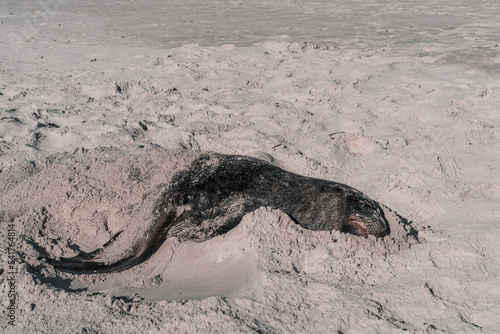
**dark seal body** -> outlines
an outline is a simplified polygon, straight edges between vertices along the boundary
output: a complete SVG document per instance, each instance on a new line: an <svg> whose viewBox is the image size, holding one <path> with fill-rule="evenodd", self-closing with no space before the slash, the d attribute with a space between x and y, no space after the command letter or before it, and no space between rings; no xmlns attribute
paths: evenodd
<svg viewBox="0 0 500 334"><path fill-rule="evenodd" d="M185 239L202 241L224 233L238 225L244 215L264 206L280 209L289 215L291 219L304 228L321 231L337 230L364 237L371 235L382 237L389 234L389 225L379 204L357 190L346 185L330 181L302 176L288 172L267 162L252 157L208 153L199 155L189 167L177 173L158 200L154 210L155 221L143 236L138 236L128 256L113 263L104 263L97 260L98 256L116 238L118 234L101 249L90 253L82 253L73 258L46 259L58 270L76 273L101 273L121 271L144 261L154 253L168 236L175 236Z"/></svg>

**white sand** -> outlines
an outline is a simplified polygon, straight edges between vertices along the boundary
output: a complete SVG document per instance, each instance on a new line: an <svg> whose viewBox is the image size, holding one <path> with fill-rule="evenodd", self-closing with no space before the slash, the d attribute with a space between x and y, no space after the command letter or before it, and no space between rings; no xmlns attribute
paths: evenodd
<svg viewBox="0 0 500 334"><path fill-rule="evenodd" d="M500 136L500 49L498 45L500 5L494 1L420 1L412 5L387 2L280 1L276 2L191 1L173 4L156 1L91 3L87 1L43 0L39 2L0 2L0 187L1 293L0 332L18 333L398 333L404 330L419 333L500 333ZM237 229L201 244L168 239L155 256L129 271L107 275L71 275L59 273L39 259L35 241L56 256L71 256L70 243L91 251L123 228L127 237L115 245L115 256L127 251L127 242L144 227L158 185L168 181L172 160L162 164L161 153L144 155L141 145L156 152L154 148L244 154L262 158L290 171L349 184L401 214L418 233L419 244L394 212L386 209L394 233L383 240L363 239L334 232L313 232L300 229L281 212L263 208L245 217ZM92 160L78 148L114 147L120 163L105 163L106 149ZM9 290L15 291L15 326L9 325ZM13 268L9 268L8 232L16 236ZM69 188L82 195L73 201L64 201ZM90 175L67 181L78 171ZM79 292L69 292L73 288L89 288Z"/></svg>

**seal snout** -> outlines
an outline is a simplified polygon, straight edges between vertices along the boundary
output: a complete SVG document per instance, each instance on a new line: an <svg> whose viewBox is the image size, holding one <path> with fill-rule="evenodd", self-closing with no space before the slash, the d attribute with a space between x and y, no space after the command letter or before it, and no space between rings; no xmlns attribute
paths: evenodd
<svg viewBox="0 0 500 334"><path fill-rule="evenodd" d="M348 219L349 228L353 233L354 234L365 237L365 238L369 236L368 226L358 217L354 216L350 216Z"/></svg>
<svg viewBox="0 0 500 334"><path fill-rule="evenodd" d="M367 223L357 216L352 215L349 216L347 221L348 225L345 229L347 233L348 232L360 236L367 238L370 234L378 238L386 236L388 231L385 227L378 224L373 224Z"/></svg>

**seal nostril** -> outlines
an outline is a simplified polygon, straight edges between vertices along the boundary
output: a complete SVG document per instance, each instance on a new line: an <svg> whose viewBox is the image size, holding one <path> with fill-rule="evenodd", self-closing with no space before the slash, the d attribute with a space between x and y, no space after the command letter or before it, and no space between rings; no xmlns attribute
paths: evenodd
<svg viewBox="0 0 500 334"><path fill-rule="evenodd" d="M383 228L380 232L376 233L374 233L374 236L378 238L382 238L390 234L390 230L387 228Z"/></svg>

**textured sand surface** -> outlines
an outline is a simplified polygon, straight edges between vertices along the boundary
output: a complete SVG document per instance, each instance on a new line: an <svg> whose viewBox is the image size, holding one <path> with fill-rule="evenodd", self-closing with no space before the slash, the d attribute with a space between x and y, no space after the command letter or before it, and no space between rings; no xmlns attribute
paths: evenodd
<svg viewBox="0 0 500 334"><path fill-rule="evenodd" d="M498 39L500 7L497 1L427 1L397 3L390 1L281 1L277 2L189 1L177 4L150 0L97 3L96 1L0 2L0 208L1 218L0 331L11 333L386 333L499 333L500 263L500 61ZM96 249L122 228L126 231L114 254L121 257L135 233L144 227L157 186L168 181L173 159L164 159L155 147L186 151L209 151L256 156L295 173L347 183L386 205L393 233L383 240L363 239L336 233L300 230L284 213L264 207L246 216L239 226L222 236L200 243L168 239L153 258L127 271L109 275L64 275L38 259L37 243L55 255L70 256L72 243L86 250ZM64 199L67 191L73 192L71 201ZM7 307L15 300L15 312ZM14 313L15 325L8 324Z"/></svg>

